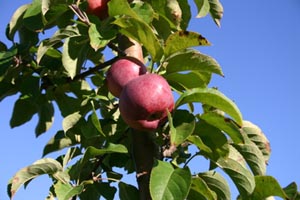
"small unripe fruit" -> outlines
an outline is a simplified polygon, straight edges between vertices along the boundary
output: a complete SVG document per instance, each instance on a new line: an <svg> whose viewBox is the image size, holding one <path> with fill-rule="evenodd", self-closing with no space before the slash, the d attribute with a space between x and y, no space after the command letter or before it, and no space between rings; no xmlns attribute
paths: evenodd
<svg viewBox="0 0 300 200"><path fill-rule="evenodd" d="M87 0L88 4L87 11L87 13L92 14L99 17L102 20L108 17L108 5L107 5L109 0Z"/></svg>
<svg viewBox="0 0 300 200"><path fill-rule="evenodd" d="M118 60L112 64L107 73L106 77L109 91L115 96L118 97L120 96L122 90L127 83L133 79L141 75L146 74L147 70L143 63L142 63L138 60L134 58L129 57L125 57Z"/></svg>
<svg viewBox="0 0 300 200"><path fill-rule="evenodd" d="M145 131L152 131L157 129L160 125L166 121L167 117L167 109L170 113L174 107L174 100L172 92L170 87L168 83L162 76L155 74L145 74L134 79L126 84L121 94L119 104L120 113L124 121L131 127L138 130Z"/></svg>

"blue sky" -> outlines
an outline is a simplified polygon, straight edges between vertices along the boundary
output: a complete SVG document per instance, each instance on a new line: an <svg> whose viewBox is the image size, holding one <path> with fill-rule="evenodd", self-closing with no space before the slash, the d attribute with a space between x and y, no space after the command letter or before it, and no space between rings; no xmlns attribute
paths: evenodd
<svg viewBox="0 0 300 200"><path fill-rule="evenodd" d="M300 88L300 22L300 0L249 0L247 1L222 1L225 10L221 28L217 28L209 17L202 19L193 19L189 29L200 33L208 39L213 45L209 47L201 47L199 50L213 57L220 63L225 74L225 78L214 76L211 86L217 86L222 92L235 101L243 114L244 118L260 126L270 141L272 150L271 158L267 169L267 173L277 178L281 185L285 186L294 180L300 186L300 144L300 131L298 125L300 125ZM36 139L34 135L34 128L37 122L36 116L28 124L10 130L9 123L15 97L3 100L0 104L0 127L1 131L0 150L0 200L8 199L6 192L6 186L8 181L20 168L24 167L41 158L43 147L56 130L61 129L61 118L57 115L54 125L50 131ZM24 192L23 188L15 195L15 200L30 199L44 199L50 186L50 179L45 175L33 181ZM5 31L6 25L15 9L30 0L1 0L0 4L1 8L0 40L5 42Z"/></svg>

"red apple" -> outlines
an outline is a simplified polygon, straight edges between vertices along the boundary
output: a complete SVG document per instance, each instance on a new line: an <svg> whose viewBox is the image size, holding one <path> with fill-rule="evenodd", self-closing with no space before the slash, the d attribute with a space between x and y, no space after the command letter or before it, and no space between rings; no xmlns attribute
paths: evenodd
<svg viewBox="0 0 300 200"><path fill-rule="evenodd" d="M107 4L109 0L87 0L88 4L87 11L87 13L92 14L97 16L102 20L108 17L108 8Z"/></svg>
<svg viewBox="0 0 300 200"><path fill-rule="evenodd" d="M125 122L131 127L137 130L146 131L152 131L157 129L162 123L166 121L167 117L167 109L170 113L174 107L174 100L171 89L168 83L162 76L155 74L145 74L134 79L126 84L121 94L119 104L120 113Z"/></svg>
<svg viewBox="0 0 300 200"><path fill-rule="evenodd" d="M123 88L128 82L137 77L147 72L147 70L143 63L136 59L131 57L126 57L118 60L112 64L107 73L106 79L107 79L108 88L109 90L114 96L119 97Z"/></svg>

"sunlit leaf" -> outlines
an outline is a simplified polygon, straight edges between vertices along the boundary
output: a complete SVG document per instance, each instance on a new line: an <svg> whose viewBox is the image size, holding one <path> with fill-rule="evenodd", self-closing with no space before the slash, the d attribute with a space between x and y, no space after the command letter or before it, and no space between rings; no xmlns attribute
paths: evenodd
<svg viewBox="0 0 300 200"><path fill-rule="evenodd" d="M255 178L255 182L256 186L254 191L253 192L253 193L249 199L254 200L258 199L262 199L266 198L270 196L276 196L280 197L284 199L288 199L287 196L284 191L281 187L277 180L274 177L270 176L256 176Z"/></svg>
<svg viewBox="0 0 300 200"><path fill-rule="evenodd" d="M193 72L183 73L178 73L164 74L164 76L167 80L170 85L177 90L181 91L194 88L203 88L207 86L211 79L211 73L200 72L196 71L191 71Z"/></svg>
<svg viewBox="0 0 300 200"><path fill-rule="evenodd" d="M143 45L150 54L152 57L154 61L159 61L163 54L163 50L161 45L158 39L154 33L153 32L150 26L144 22L132 17L121 17L117 19L112 23L120 27L120 32L128 37L133 39L137 41Z"/></svg>
<svg viewBox="0 0 300 200"><path fill-rule="evenodd" d="M80 36L76 37L66 38L64 42L62 56L62 62L67 74L70 78L74 78L75 77L77 73L79 73L83 66L83 64L87 56L87 43L83 43L84 38Z"/></svg>
<svg viewBox="0 0 300 200"><path fill-rule="evenodd" d="M197 7L198 11L198 13L196 17L199 18L206 16L208 14L210 9L209 0L194 0L195 3Z"/></svg>
<svg viewBox="0 0 300 200"><path fill-rule="evenodd" d="M298 200L300 199L300 192L298 190L297 184L294 182L291 183L287 186L283 188L283 189L285 193L289 198L289 199L293 199Z"/></svg>
<svg viewBox="0 0 300 200"><path fill-rule="evenodd" d="M90 43L91 47L96 51L100 49L101 48L105 47L109 42L111 40L107 40L102 37L97 28L96 24L91 23L89 27L88 34L89 32Z"/></svg>
<svg viewBox="0 0 300 200"><path fill-rule="evenodd" d="M199 33L187 31L179 31L170 35L166 41L165 46L165 56L167 57L176 52L186 49L190 47L201 46L206 46L210 45L209 41L201 35Z"/></svg>
<svg viewBox="0 0 300 200"><path fill-rule="evenodd" d="M77 28L73 26L69 26L67 27L59 30L55 32L55 33L51 38L43 40L40 44L38 48L37 55L37 62L39 63L42 58L49 49L54 48L52 47L62 42L62 40L66 38L79 36L79 32Z"/></svg>
<svg viewBox="0 0 300 200"><path fill-rule="evenodd" d="M25 12L30 6L30 4L27 4L20 6L14 13L8 25L6 32L7 38L11 40L12 41L14 41L14 38L15 34L20 27L21 25L22 27L23 16Z"/></svg>
<svg viewBox="0 0 300 200"><path fill-rule="evenodd" d="M68 183L63 183L59 181L54 185L54 189L58 199L61 200L68 200L72 198L74 196L79 194L83 192L84 188L84 186L83 185L79 185L74 187L70 184Z"/></svg>
<svg viewBox="0 0 300 200"><path fill-rule="evenodd" d="M223 73L221 68L217 61L211 57L201 53L199 51L190 49L188 50L184 50L174 54L167 58L165 61L164 67L165 67L167 71L165 72L168 74L176 72L201 71L200 72L214 73L223 76Z"/></svg>
<svg viewBox="0 0 300 200"><path fill-rule="evenodd" d="M210 9L210 13L214 21L217 25L218 26L220 27L221 23L222 22L220 22L223 16L223 7L219 0L207 0L209 1Z"/></svg>
<svg viewBox="0 0 300 200"><path fill-rule="evenodd" d="M37 177L41 175L48 174L62 181L66 181L67 177L66 176L58 172L62 172L63 168L59 162L53 159L49 158L46 158L39 160L34 163L31 165L22 169L15 174L11 181L9 185L9 196L12 198L20 187L24 184L32 179Z"/></svg>
<svg viewBox="0 0 300 200"><path fill-rule="evenodd" d="M184 199L187 197L191 184L191 174L189 169L187 168L180 168L174 169L172 165L170 163L161 161L157 161L157 163L152 170L150 180L150 193L153 200L157 200L180 199Z"/></svg>
<svg viewBox="0 0 300 200"><path fill-rule="evenodd" d="M240 125L242 125L242 115L235 103L223 94L217 90L216 89L208 88L197 88L188 91L182 94L176 102L176 107L178 107L182 105L187 103L200 102L203 104L206 104L221 110L228 114L230 116Z"/></svg>
<svg viewBox="0 0 300 200"><path fill-rule="evenodd" d="M215 194L217 194L218 199L231 199L230 187L229 186L225 178L217 172L213 171L209 171L207 172L196 174L203 180L204 180L207 185L210 189L211 190L215 192Z"/></svg>
<svg viewBox="0 0 300 200"><path fill-rule="evenodd" d="M66 132L70 129L77 124L82 117L82 115L78 112L74 112L76 113L73 113L64 118L62 123L63 129Z"/></svg>
<svg viewBox="0 0 300 200"><path fill-rule="evenodd" d="M268 163L268 161L270 157L271 152L270 143L268 139L267 139L265 135L259 127L251 122L247 121L243 121L242 131L249 137L251 141L255 143L261 151L263 153L265 162Z"/></svg>

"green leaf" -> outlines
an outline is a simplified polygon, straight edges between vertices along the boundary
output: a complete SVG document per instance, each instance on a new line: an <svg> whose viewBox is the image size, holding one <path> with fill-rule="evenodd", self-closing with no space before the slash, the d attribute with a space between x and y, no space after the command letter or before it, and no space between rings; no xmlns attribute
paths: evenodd
<svg viewBox="0 0 300 200"><path fill-rule="evenodd" d="M187 197L191 184L191 174L189 168L180 168L174 169L170 163L161 161L157 161L157 164L153 167L150 178L150 193L153 200L157 200L180 199L184 199Z"/></svg>
<svg viewBox="0 0 300 200"><path fill-rule="evenodd" d="M242 132L243 132L249 137L251 141L255 143L261 151L263 153L265 162L267 163L270 157L271 150L269 141L266 137L265 135L259 127L251 122L247 121L243 121Z"/></svg>
<svg viewBox="0 0 300 200"><path fill-rule="evenodd" d="M80 36L76 37L66 38L63 47L62 58L62 62L68 76L72 79L76 76L77 73L79 73L83 66L83 64L87 56L87 48L88 46L86 42L81 40L84 40L84 38Z"/></svg>
<svg viewBox="0 0 300 200"><path fill-rule="evenodd" d="M223 73L221 68L217 61L211 57L203 54L196 50L190 49L186 50L184 50L173 54L165 60L165 61L164 65L167 71L165 72L168 74L176 72L182 72L195 71L211 73L215 73L219 75L223 76Z"/></svg>
<svg viewBox="0 0 300 200"><path fill-rule="evenodd" d="M15 34L22 25L23 20L23 16L25 12L30 6L30 4L27 4L20 6L14 13L9 23L6 31L6 35L9 40L14 41L14 38Z"/></svg>
<svg viewBox="0 0 300 200"><path fill-rule="evenodd" d="M214 191L218 198L219 199L231 199L230 187L224 177L217 172L213 171L207 171L209 172L199 173L197 176L204 180L210 190Z"/></svg>
<svg viewBox="0 0 300 200"><path fill-rule="evenodd" d="M207 0L209 1L210 9L210 13L214 21L217 25L218 26L220 27L221 23L222 22L220 22L223 16L223 7L219 0Z"/></svg>
<svg viewBox="0 0 300 200"><path fill-rule="evenodd" d="M93 157L100 156L105 154L118 153L128 153L128 151L126 147L124 145L118 144L108 143L110 144L106 145L108 146L101 149L98 149L94 147L90 146L87 148L81 161L81 165L83 166L90 158L95 158Z"/></svg>
<svg viewBox="0 0 300 200"><path fill-rule="evenodd" d="M219 114L216 112L208 112L201 115L200 118L207 122L209 124L227 133L235 144L244 143L244 139L240 131L240 129L231 119Z"/></svg>
<svg viewBox="0 0 300 200"><path fill-rule="evenodd" d="M200 152L207 157L208 157L213 160L217 160L221 157L227 157L229 153L229 147L228 142L226 137L221 130L211 125L200 119L197 123L196 126L194 135L200 138L195 140L191 141L201 150Z"/></svg>
<svg viewBox="0 0 300 200"><path fill-rule="evenodd" d="M84 188L84 186L83 185L79 185L74 187L68 183L63 183L59 181L54 185L54 189L58 199L61 200L67 200L71 199L74 196L79 194L83 192Z"/></svg>
<svg viewBox="0 0 300 200"><path fill-rule="evenodd" d="M176 102L176 107L178 107L182 105L187 103L200 102L203 104L206 104L221 110L228 114L229 115L235 120L237 124L242 125L242 115L235 103L220 92L218 90L209 88L198 88L190 90L182 94Z"/></svg>
<svg viewBox="0 0 300 200"><path fill-rule="evenodd" d="M236 186L238 190L242 197L250 195L254 190L255 186L255 181L254 177L250 171L246 168L238 161L231 158L223 159L225 158L221 158L215 163L222 169L223 169L226 174L228 174Z"/></svg>
<svg viewBox="0 0 300 200"><path fill-rule="evenodd" d="M139 198L139 192L137 188L131 185L121 182L120 181L118 185L119 187L119 196L120 200L138 200Z"/></svg>
<svg viewBox="0 0 300 200"><path fill-rule="evenodd" d="M127 0L110 0L108 4L109 12L109 16L125 15L138 19L139 17L136 12L134 12L133 8L132 10Z"/></svg>
<svg viewBox="0 0 300 200"><path fill-rule="evenodd" d="M16 173L10 182L8 188L9 186L9 196L12 198L20 187L24 184L32 179L37 177L41 175L47 174L62 180L63 181L67 181L64 179L68 179L63 175L58 172L62 172L63 168L59 162L53 159L49 158L45 158L40 160L39 160L34 163L33 164L22 169Z"/></svg>
<svg viewBox="0 0 300 200"><path fill-rule="evenodd" d="M206 88L211 79L211 73L207 73L195 71L191 71L193 72L185 73L178 73L164 74L165 79L167 79L167 80L170 85L171 86L177 90L182 91L194 88Z"/></svg>
<svg viewBox="0 0 300 200"><path fill-rule="evenodd" d="M83 116L79 113L81 112L77 112L73 113L64 118L62 124L64 132L66 132L70 129L77 124L82 117Z"/></svg>
<svg viewBox="0 0 300 200"><path fill-rule="evenodd" d="M112 23L120 27L120 33L124 34L126 36L135 40L143 45L150 54L151 55L153 60L156 61L160 60L163 54L163 49L158 39L154 33L153 32L150 26L144 22L139 20L135 18L129 17L124 16L117 19Z"/></svg>
<svg viewBox="0 0 300 200"><path fill-rule="evenodd" d="M262 153L256 145L252 142L247 142L244 144L238 144L233 146L241 153L248 164L254 175L265 175L266 171L266 165L263 154Z"/></svg>
<svg viewBox="0 0 300 200"><path fill-rule="evenodd" d="M11 128L13 128L21 125L29 121L30 121L34 114L36 114L38 110L37 111L37 106L34 102L33 99L27 96L22 96L24 97L21 97L16 101L14 105L13 112L12 116L10 120L10 124Z"/></svg>
<svg viewBox="0 0 300 200"><path fill-rule="evenodd" d="M43 152L43 156L47 155L48 154L53 152L58 151L64 148L77 144L76 140L73 139L67 136L64 131L59 131L49 140L44 148Z"/></svg>
<svg viewBox="0 0 300 200"><path fill-rule="evenodd" d="M266 198L270 196L278 196L284 199L288 199L288 198L284 191L279 184L275 178L271 176L256 176L255 178L255 182L256 186L250 199L254 200L258 199L262 199Z"/></svg>
<svg viewBox="0 0 300 200"><path fill-rule="evenodd" d="M217 196L215 192L211 190L205 182L204 180L199 177L193 177L192 179L192 183L191 188L189 192L188 198L186 199L193 200L217 200Z"/></svg>
<svg viewBox="0 0 300 200"><path fill-rule="evenodd" d="M139 17L142 20L146 23L149 24L152 22L154 17L157 17L156 14L153 9L151 5L146 2L138 1L137 2L133 2L133 6L132 9Z"/></svg>
<svg viewBox="0 0 300 200"><path fill-rule="evenodd" d="M104 39L101 35L97 28L96 24L92 23L91 23L89 27L88 32L90 40L90 44L92 48L96 51L100 49L101 48L105 47L110 41L111 40Z"/></svg>
<svg viewBox="0 0 300 200"><path fill-rule="evenodd" d="M96 113L94 109L93 110L93 111L90 117L91 117L92 124L94 125L94 128L96 128L97 132L101 134L102 136L106 137L106 136L102 129L100 122Z"/></svg>
<svg viewBox="0 0 300 200"><path fill-rule="evenodd" d="M39 119L39 120L35 130L36 136L38 136L50 129L54 121L54 109L53 105L51 101L49 101L39 105L38 113Z"/></svg>
<svg viewBox="0 0 300 200"><path fill-rule="evenodd" d="M110 183L100 182L94 182L93 184L89 184L85 186L84 192L80 194L80 199L85 200L97 200L102 199L100 196L104 197L103 199L116 199L114 197L117 190L115 187L110 186Z"/></svg>
<svg viewBox="0 0 300 200"><path fill-rule="evenodd" d="M41 42L38 48L37 53L37 61L39 64L41 60L48 50L52 48L56 45L62 42L62 40L66 38L79 36L79 32L77 28L73 26L69 26L67 27L59 30L55 32L55 33L50 39L46 39Z"/></svg>
<svg viewBox="0 0 300 200"><path fill-rule="evenodd" d="M32 31L36 32L40 32L43 30L44 26L44 22L42 14L42 8L41 1L39 0L34 0L32 4L27 8L23 17L23 22L26 28L27 28Z"/></svg>
<svg viewBox="0 0 300 200"><path fill-rule="evenodd" d="M206 16L209 12L210 11L210 7L209 0L194 0L195 3L198 9L198 13L196 17L199 18Z"/></svg>
<svg viewBox="0 0 300 200"><path fill-rule="evenodd" d="M192 134L195 128L195 120L194 115L190 113L186 110L176 110L176 112L174 113L172 121L172 122L174 122L169 124L173 126L173 128L171 128L171 144L177 146L184 142L186 140L188 136Z"/></svg>
<svg viewBox="0 0 300 200"><path fill-rule="evenodd" d="M165 51L164 49L165 55L166 57L170 56L170 55L179 51L181 51L190 47L201 46L209 46L210 44L208 40L198 33L194 32L186 31L178 31L170 35L166 41L165 46Z"/></svg>
<svg viewBox="0 0 300 200"><path fill-rule="evenodd" d="M300 192L298 192L298 188L296 183L294 182L291 183L287 186L284 188L283 189L286 194L287 195L289 199L299 200L300 198Z"/></svg>

